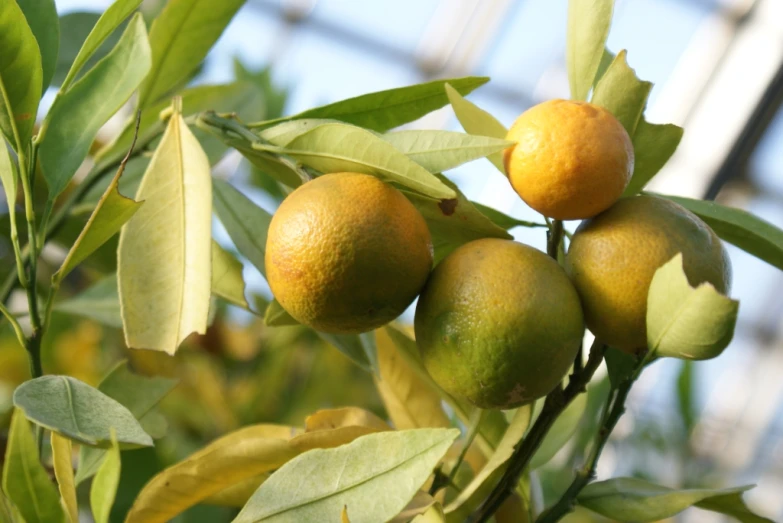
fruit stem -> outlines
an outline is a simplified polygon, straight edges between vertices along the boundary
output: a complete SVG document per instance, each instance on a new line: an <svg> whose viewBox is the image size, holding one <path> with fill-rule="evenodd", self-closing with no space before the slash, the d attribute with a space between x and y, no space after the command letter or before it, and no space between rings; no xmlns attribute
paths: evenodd
<svg viewBox="0 0 783 523"><path fill-rule="evenodd" d="M543 409L533 426L511 456L508 467L502 478L479 509L467 520L471 523L483 523L489 520L515 489L522 474L554 423L571 402L584 390L602 361L607 347L602 342L595 340L591 348L587 363L582 370L571 374L568 384L565 389L557 388L546 397Z"/></svg>
<svg viewBox="0 0 783 523"><path fill-rule="evenodd" d="M557 261L558 259L558 252L560 244L562 240L564 231L563 222L560 220L555 219L550 223L550 227L548 232L547 249L548 255Z"/></svg>
<svg viewBox="0 0 783 523"><path fill-rule="evenodd" d="M649 358L640 357L634 372L615 387L609 393L600 425L590 452L583 466L577 470L573 481L557 502L551 507L545 511L536 519L536 523L554 523L558 521L573 509L576 504L577 497L583 488L595 479L597 462L617 423L625 411L625 403L632 386L647 363Z"/></svg>

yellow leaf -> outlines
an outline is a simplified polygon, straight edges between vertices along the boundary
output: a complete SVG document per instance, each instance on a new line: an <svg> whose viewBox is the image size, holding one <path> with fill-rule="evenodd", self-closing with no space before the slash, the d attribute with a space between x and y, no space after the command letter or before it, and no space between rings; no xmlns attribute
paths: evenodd
<svg viewBox="0 0 783 523"><path fill-rule="evenodd" d="M224 299L229 302L253 313L245 297L245 283L243 277L243 264L213 240L211 253L212 265L212 274L211 291L214 295Z"/></svg>
<svg viewBox="0 0 783 523"><path fill-rule="evenodd" d="M66 514L71 523L78 523L78 506L75 487L73 463L72 458L72 445L71 440L62 436L55 432L51 432L51 442L53 458L53 466L61 497L61 501L64 506Z"/></svg>
<svg viewBox="0 0 783 523"><path fill-rule="evenodd" d="M140 185L135 199L146 202L121 231L118 254L119 295L126 342L129 347L158 350L173 354L183 339L193 332L204 333L207 326L210 298L211 270L211 178L208 158L182 118L176 103L175 110Z"/></svg>
<svg viewBox="0 0 783 523"><path fill-rule="evenodd" d="M165 523L185 510L213 495L248 479L278 468L301 452L291 446L290 439L298 431L291 427L275 425L254 425L233 432L216 440L184 460L160 472L142 489L127 516L126 523Z"/></svg>
<svg viewBox="0 0 783 523"><path fill-rule="evenodd" d="M400 430L429 427L447 427L452 426L443 409L439 392L417 374L399 353L386 329L378 329L376 333L376 337L379 377L375 377L376 385L389 415L396 429Z"/></svg>
<svg viewBox="0 0 783 523"><path fill-rule="evenodd" d="M344 506L342 510L341 517L341 523L350 523L349 516L348 518L347 506Z"/></svg>
<svg viewBox="0 0 783 523"><path fill-rule="evenodd" d="M357 426L374 428L378 430L390 430L389 425L373 413L357 407L346 407L344 408L319 410L305 419L305 431L308 432L351 426Z"/></svg>
<svg viewBox="0 0 783 523"><path fill-rule="evenodd" d="M204 499L201 503L212 505L240 508L244 506L252 495L258 488L271 474L265 473L244 480Z"/></svg>
<svg viewBox="0 0 783 523"><path fill-rule="evenodd" d="M290 443L292 447L301 452L317 448L334 448L352 442L357 438L372 433L379 432L379 430L369 427L351 426L337 428L304 433L293 438Z"/></svg>
<svg viewBox="0 0 783 523"><path fill-rule="evenodd" d="M90 503L95 523L109 523L111 509L114 503L120 479L121 469L121 458L115 430L111 428L111 441L112 445L105 457L92 482L90 493Z"/></svg>
<svg viewBox="0 0 783 523"><path fill-rule="evenodd" d="M427 493L420 490L408 504L403 511L390 521L389 523L408 523L416 517L425 513L436 503L435 499Z"/></svg>
<svg viewBox="0 0 783 523"><path fill-rule="evenodd" d="M443 510L440 504L436 503L429 508L426 512L414 518L410 523L445 523L446 520L444 515Z"/></svg>

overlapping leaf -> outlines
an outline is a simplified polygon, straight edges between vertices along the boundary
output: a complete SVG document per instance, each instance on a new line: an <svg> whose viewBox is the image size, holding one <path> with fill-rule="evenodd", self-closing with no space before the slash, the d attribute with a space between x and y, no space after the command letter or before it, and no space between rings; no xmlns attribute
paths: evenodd
<svg viewBox="0 0 783 523"><path fill-rule="evenodd" d="M70 523L79 523L78 514L78 505L74 477L74 473L72 461L72 445L71 440L52 431L51 436L52 458L53 466L62 502L67 518Z"/></svg>
<svg viewBox="0 0 783 523"><path fill-rule="evenodd" d="M614 0L569 0L566 52L566 58L569 82L572 98L579 100L586 100L600 65L611 22Z"/></svg>
<svg viewBox="0 0 783 523"><path fill-rule="evenodd" d="M115 436L112 433L111 442L111 446L97 472L91 486L90 493L90 503L93 516L95 523L109 523L111 509L115 499L120 480L121 466L120 450Z"/></svg>
<svg viewBox="0 0 783 523"><path fill-rule="evenodd" d="M172 117L137 192L136 200L144 200L144 205L122 229L118 249L118 270L119 292L124 330L127 346L165 351L172 355L184 339L193 332L202 333L206 331L210 298L211 272L211 233L212 183L209 161L177 110Z"/></svg>
<svg viewBox="0 0 783 523"><path fill-rule="evenodd" d="M430 130L410 130L393 132L383 135L384 139L407 156L430 172L437 173L451 169L465 163L497 153L514 143L486 136L475 136L457 132Z"/></svg>
<svg viewBox="0 0 783 523"><path fill-rule="evenodd" d="M24 13L30 28L37 42L41 57L42 75L42 91L46 90L54 73L57 61L60 32L58 15L54 0L15 0Z"/></svg>
<svg viewBox="0 0 783 523"><path fill-rule="evenodd" d="M242 273L243 269L242 263L213 240L212 245L212 276L211 291L213 295L220 297L233 304L252 312L245 296L245 284Z"/></svg>

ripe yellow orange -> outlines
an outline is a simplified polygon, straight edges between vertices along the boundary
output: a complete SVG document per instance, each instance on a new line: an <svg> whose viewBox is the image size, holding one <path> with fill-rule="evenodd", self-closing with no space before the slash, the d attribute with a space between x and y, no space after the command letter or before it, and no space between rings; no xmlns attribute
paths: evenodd
<svg viewBox="0 0 783 523"><path fill-rule="evenodd" d="M569 247L564 266L580 295L588 328L601 340L616 348L629 352L636 352L646 347L646 323L647 295L655 271L681 251L683 258L684 271L692 286L708 281L721 293L728 293L731 281L731 267L729 258L719 238L701 219L683 207L669 200L649 195L622 199L605 212L580 224Z"/></svg>
<svg viewBox="0 0 783 523"><path fill-rule="evenodd" d="M287 197L274 215L269 228L266 246L265 263L268 282L275 297L283 308L297 320L320 331L332 333L357 333L372 330L394 319L410 305L423 286L432 267L433 253L430 234L425 221L413 205L396 189L372 176L358 173L334 173L319 177L301 186Z"/></svg>
<svg viewBox="0 0 783 523"><path fill-rule="evenodd" d="M589 103L556 99L541 103L524 112L509 129L507 139L518 143L504 151L505 170L514 189L529 206L545 216L563 220L584 219L592 217L611 206L622 194L633 173L634 153L630 137L620 122L606 109Z"/></svg>
<svg viewBox="0 0 783 523"><path fill-rule="evenodd" d="M434 380L447 392L482 408L509 409L528 403L549 393L564 377L573 362L584 332L583 316L577 293L561 267L552 259L536 249L510 240L480 239L461 246L444 259L433 271L419 299L415 317L415 334L424 365Z"/></svg>

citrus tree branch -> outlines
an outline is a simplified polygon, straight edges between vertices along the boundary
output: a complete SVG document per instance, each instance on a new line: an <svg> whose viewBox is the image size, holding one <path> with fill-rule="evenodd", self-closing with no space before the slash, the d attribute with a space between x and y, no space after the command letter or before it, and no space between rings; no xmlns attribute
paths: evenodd
<svg viewBox="0 0 783 523"><path fill-rule="evenodd" d="M595 478L597 462L617 423L624 413L626 400L633 384L639 376L646 363L646 358L640 358L633 373L610 391L606 404L603 417L590 452L583 466L577 470L573 481L557 502L549 509L544 512L537 518L536 523L554 523L558 521L568 513L572 511L576 503L576 499L581 490Z"/></svg>
<svg viewBox="0 0 783 523"><path fill-rule="evenodd" d="M573 400L580 394L586 391L587 385L602 361L607 347L601 342L596 340L591 348L587 363L581 371L575 372L570 376L568 385L563 389L558 387L546 397L543 409L529 432L516 449L509 460L509 466L499 482L482 505L469 519L469 523L483 523L489 520L511 494L516 487L522 474L556 420Z"/></svg>
<svg viewBox="0 0 783 523"><path fill-rule="evenodd" d="M555 219L550 223L550 227L547 236L547 254L557 261L558 257L558 250L563 237L564 229L562 221Z"/></svg>

